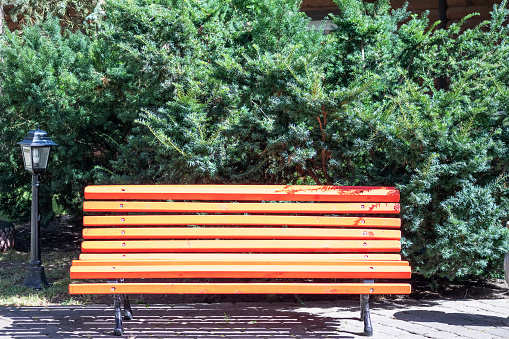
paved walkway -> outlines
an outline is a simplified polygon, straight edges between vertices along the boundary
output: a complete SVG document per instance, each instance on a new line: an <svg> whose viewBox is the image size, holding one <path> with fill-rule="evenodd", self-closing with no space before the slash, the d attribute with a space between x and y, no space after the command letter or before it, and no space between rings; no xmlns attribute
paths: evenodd
<svg viewBox="0 0 509 339"><path fill-rule="evenodd" d="M346 338L362 338L362 324L359 320L359 306L356 301L346 300L337 302L307 302L303 305L292 303L269 302L157 305L133 305L135 320L124 322L125 330L124 338ZM509 314L509 299L471 300L406 300L371 302L372 318L375 333L374 338L471 338L475 339L498 338L509 338L509 326L503 325ZM0 307L0 339L21 338L25 339L48 338L119 338L112 336L114 320L112 306L98 305L83 306L17 307Z"/></svg>

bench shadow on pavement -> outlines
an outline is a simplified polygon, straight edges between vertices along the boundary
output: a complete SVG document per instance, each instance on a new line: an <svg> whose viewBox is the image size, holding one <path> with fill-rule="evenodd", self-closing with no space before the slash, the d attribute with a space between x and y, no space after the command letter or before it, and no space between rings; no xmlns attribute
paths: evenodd
<svg viewBox="0 0 509 339"><path fill-rule="evenodd" d="M440 323L453 326L464 326L497 327L507 327L504 323L506 317L480 314L449 312L430 310L410 310L397 312L393 316L398 320L409 322L415 322L422 323L431 322Z"/></svg>
<svg viewBox="0 0 509 339"><path fill-rule="evenodd" d="M322 304L312 304L309 308L292 303L266 303L262 305L255 303L184 304L166 305L133 305L134 320L124 322L124 338L264 338L357 338L362 336L363 326L358 317L359 309L358 303L349 301L340 305L330 303ZM83 307L75 306L27 307L20 308L12 307L3 309L0 315L9 320L12 324L0 328L0 338L24 338L28 339L43 338L65 339L70 338L120 338L113 336L114 314L112 306L104 305L88 305Z"/></svg>
<svg viewBox="0 0 509 339"><path fill-rule="evenodd" d="M461 312L456 312L452 308L450 312L433 309L415 309L405 310L404 305L412 305L421 308L441 307L441 302L432 300L407 300L405 301L393 301L385 303L383 307L386 309L397 309L398 311L393 314L393 318L406 322L427 323L431 322L454 326L468 326L491 327L502 327L507 328L504 322L507 318L503 316L491 315L479 313L475 314L475 308Z"/></svg>

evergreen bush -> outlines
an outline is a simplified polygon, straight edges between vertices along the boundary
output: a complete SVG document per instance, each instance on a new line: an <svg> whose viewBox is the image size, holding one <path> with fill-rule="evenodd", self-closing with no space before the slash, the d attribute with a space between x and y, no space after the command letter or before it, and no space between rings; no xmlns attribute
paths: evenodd
<svg viewBox="0 0 509 339"><path fill-rule="evenodd" d="M6 32L0 45L0 78L1 84L0 107L0 204L2 213L13 219L30 216L31 191L29 173L24 169L17 142L22 140L28 131L36 128L37 124L51 136L58 146L54 148L47 171L41 176L41 212L45 221L52 216L52 200L72 215L80 214L84 185L94 182L94 166L105 165L116 158L117 148L115 142L123 143L125 131L135 118L126 119L123 108L122 95L116 92L114 86L110 86L108 76L102 72L101 51L98 42L84 34L62 30L58 20L53 18L46 21L24 26L23 35L16 32Z"/></svg>
<svg viewBox="0 0 509 339"><path fill-rule="evenodd" d="M338 50L345 53L330 66L331 84L341 91L347 91L358 84L370 84L360 97L345 106L340 128L330 131L340 142L331 147L338 151L333 157L337 165L330 166L333 177L347 183L378 184L395 184L401 189L404 224L404 252L417 270L427 276L460 277L500 274L502 256L509 246L508 232L501 222L508 217L506 189L508 85L507 77L509 52L507 44L508 34L506 2L494 8L491 21L460 33L460 25L453 25L447 30L429 30L426 17L412 17L405 24L403 11L389 12L383 1L370 5L355 1L338 1L343 15L334 19L337 24ZM441 77L449 77L452 83L448 89L437 89L434 82ZM364 7L364 11L352 11L351 2ZM356 127L341 135L348 125ZM344 150L345 138L350 149Z"/></svg>

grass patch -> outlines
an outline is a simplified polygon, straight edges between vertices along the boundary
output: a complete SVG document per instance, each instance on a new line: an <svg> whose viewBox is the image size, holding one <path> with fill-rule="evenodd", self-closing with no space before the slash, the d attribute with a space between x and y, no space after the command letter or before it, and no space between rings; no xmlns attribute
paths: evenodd
<svg viewBox="0 0 509 339"><path fill-rule="evenodd" d="M10 251L6 253L0 253L0 306L45 306L53 304L68 305L79 305L91 303L102 302L92 296L71 296L68 291L68 286L72 281L69 277L69 270L72 260L77 259L78 253L60 252L51 252L43 256L43 263L47 280L53 285L40 291L22 286L26 276L29 259L28 253Z"/></svg>
<svg viewBox="0 0 509 339"><path fill-rule="evenodd" d="M2 220L8 222L12 222L12 220L6 216L0 213L0 220Z"/></svg>

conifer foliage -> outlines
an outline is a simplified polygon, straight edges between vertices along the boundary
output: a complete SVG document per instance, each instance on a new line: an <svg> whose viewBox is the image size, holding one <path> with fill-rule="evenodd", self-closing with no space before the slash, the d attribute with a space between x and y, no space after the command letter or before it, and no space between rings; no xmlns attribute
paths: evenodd
<svg viewBox="0 0 509 339"><path fill-rule="evenodd" d="M508 152L509 37L507 1L493 7L492 20L462 32L458 23L443 31L423 16L410 15L405 8L393 12L387 1L336 0L342 14L331 18L337 29L326 35L309 27L309 19L299 11L300 2L293 0L108 0L96 7L93 23L84 34L58 30L56 21L39 22L25 28L24 35L6 34L1 52L0 141L6 150L26 132L28 123L38 120L58 143L50 193L72 213L78 210L83 186L88 183L222 183L372 185L397 186L402 192L404 252L417 271L429 276L458 277L500 275L504 255L509 249L509 233L503 224L508 213L506 179ZM26 209L26 186L17 149L0 153L2 160L0 176L2 211L13 215ZM451 80L447 88L436 87L438 78Z"/></svg>

